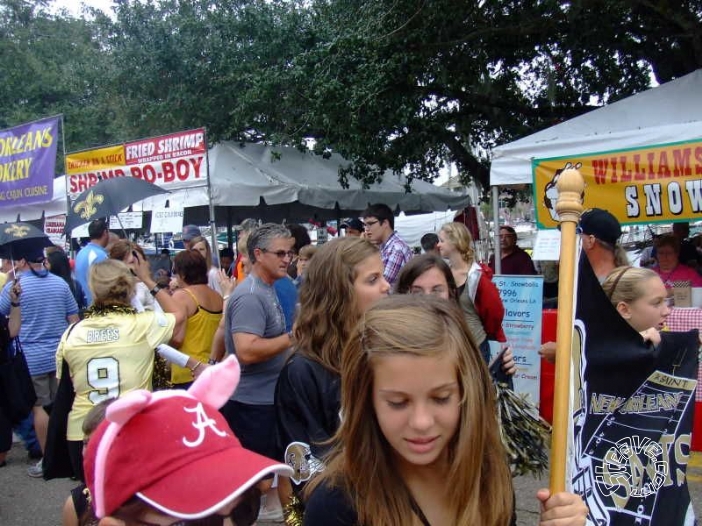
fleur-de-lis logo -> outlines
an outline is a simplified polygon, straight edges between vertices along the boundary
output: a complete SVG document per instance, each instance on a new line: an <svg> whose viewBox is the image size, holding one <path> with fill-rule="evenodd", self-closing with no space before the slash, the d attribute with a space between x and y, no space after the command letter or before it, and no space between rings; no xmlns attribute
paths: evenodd
<svg viewBox="0 0 702 526"><path fill-rule="evenodd" d="M93 194L93 191L91 190L86 197L85 200L78 203L74 206L74 212L78 213L80 217L87 220L91 218L97 211L96 205L101 204L104 200L103 195L97 194Z"/></svg>
<svg viewBox="0 0 702 526"><path fill-rule="evenodd" d="M29 227L24 225L13 225L5 229L5 233L10 235L14 238L22 238L26 236L29 232Z"/></svg>

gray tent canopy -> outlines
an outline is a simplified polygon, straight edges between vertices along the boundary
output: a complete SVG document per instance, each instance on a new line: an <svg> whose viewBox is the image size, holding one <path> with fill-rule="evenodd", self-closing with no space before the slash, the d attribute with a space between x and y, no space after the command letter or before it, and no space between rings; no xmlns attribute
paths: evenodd
<svg viewBox="0 0 702 526"><path fill-rule="evenodd" d="M209 157L212 196L218 219L229 213L230 217L254 217L269 220L331 219L358 214L370 204L383 202L395 210L410 214L463 208L471 204L471 197L441 188L424 181L413 180L410 194L405 189L406 178L387 172L382 181L364 189L359 181L351 179L348 188L341 188L338 178L338 168L350 163L335 153L326 159L311 152L300 151L291 147L275 147L267 145L224 142L211 147Z"/></svg>
<svg viewBox="0 0 702 526"><path fill-rule="evenodd" d="M214 145L208 152L210 182L217 225L236 224L249 217L276 222L283 221L328 220L360 214L370 203L385 203L397 212L402 211L409 214L464 208L472 203L470 197L421 181L413 180L410 194L405 189L405 178L388 172L381 182L364 189L361 183L352 179L347 190L341 187L338 178L338 168L350 163L337 154L326 159L311 152L303 152L291 147L274 147L261 144L225 142ZM136 205L134 209L148 211L168 205L184 208L186 223L205 224L209 222L207 183L193 180L192 186L149 198ZM22 220L34 219L66 212L65 176L54 180L54 201L21 209ZM16 221L17 211L13 209L11 214L0 219L6 221Z"/></svg>

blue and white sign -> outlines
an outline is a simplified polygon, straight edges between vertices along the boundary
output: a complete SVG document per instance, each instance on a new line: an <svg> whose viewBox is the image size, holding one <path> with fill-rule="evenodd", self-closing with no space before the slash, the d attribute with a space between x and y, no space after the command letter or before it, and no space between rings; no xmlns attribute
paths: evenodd
<svg viewBox="0 0 702 526"><path fill-rule="evenodd" d="M513 352L517 370L513 378L515 392L528 395L533 403L538 407L539 403L540 383L540 356L538 352L541 344L542 322L543 276L496 275L493 280L500 293L505 310L505 314L502 325L508 342Z"/></svg>

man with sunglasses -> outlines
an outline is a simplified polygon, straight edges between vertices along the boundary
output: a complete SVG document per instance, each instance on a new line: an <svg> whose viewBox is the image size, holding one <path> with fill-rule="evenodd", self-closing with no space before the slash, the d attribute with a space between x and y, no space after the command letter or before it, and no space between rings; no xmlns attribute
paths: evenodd
<svg viewBox="0 0 702 526"><path fill-rule="evenodd" d="M413 257L413 252L407 244L394 230L394 216L389 206L381 203L369 206L362 215L366 238L379 247L384 268L383 274L386 281L392 286L396 280L402 267Z"/></svg>
<svg viewBox="0 0 702 526"><path fill-rule="evenodd" d="M240 439L243 446L265 456L272 457L276 455L275 433L271 432L275 427L274 393L279 374L287 358L291 344L291 336L287 331L283 309L273 284L281 278L288 279L287 270L294 255L294 239L286 226L268 223L253 230L248 237L247 250L251 265L251 272L234 290L226 305L225 316L225 343L227 354L235 354L242 366L240 384L228 402L220 410L231 428Z"/></svg>

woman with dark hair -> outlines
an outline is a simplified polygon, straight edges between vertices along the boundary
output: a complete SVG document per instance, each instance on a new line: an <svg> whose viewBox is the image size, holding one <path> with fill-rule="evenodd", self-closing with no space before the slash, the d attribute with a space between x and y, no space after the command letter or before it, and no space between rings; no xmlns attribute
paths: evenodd
<svg viewBox="0 0 702 526"><path fill-rule="evenodd" d="M293 279L297 278L298 274L297 262L300 251L303 247L311 244L311 240L307 228L299 224L293 224L295 223L286 225L295 241L293 248L295 254L288 268L288 275Z"/></svg>
<svg viewBox="0 0 702 526"><path fill-rule="evenodd" d="M453 272L447 263L438 255L427 253L413 258L403 267L396 282L394 290L394 294L414 294L435 296L445 299L450 299L461 305ZM509 384L511 380L510 376L514 375L516 368L511 349L507 349L502 355L501 371L497 369L493 371L491 366L491 372L497 381L502 381Z"/></svg>
<svg viewBox="0 0 702 526"><path fill-rule="evenodd" d="M221 295L222 295L222 290L219 281L219 266L214 261L212 250L208 241L205 237L198 236L191 239L191 249L200 253L206 261L208 271L207 274L208 279L207 283L210 288Z"/></svg>
<svg viewBox="0 0 702 526"><path fill-rule="evenodd" d="M672 234L665 234L656 238L654 242L654 246L656 250L656 255L657 263L653 268L668 289L672 288L675 281L689 281L692 287L698 287L702 286L702 278L695 269L685 264L680 262L681 243L679 239Z"/></svg>
<svg viewBox="0 0 702 526"><path fill-rule="evenodd" d="M174 260L173 271L182 286L173 293L173 298L186 322L181 331L175 330L173 340L180 351L198 361L192 369L173 365L171 371L171 380L175 388L187 388L193 383L195 371L207 364L214 335L222 317L223 307L223 297L208 286L208 268L206 259L196 250L187 250L179 253Z"/></svg>
<svg viewBox="0 0 702 526"><path fill-rule="evenodd" d="M71 272L70 263L65 253L61 250L54 250L52 251L47 251L46 266L50 272L62 278L68 285L78 305L80 314L87 306L87 301L85 293L79 282L73 279Z"/></svg>
<svg viewBox="0 0 702 526"><path fill-rule="evenodd" d="M401 271L395 284L394 293L399 294L427 294L458 301L456 283L450 268L441 257L433 253L428 253L415 257L406 264Z"/></svg>

